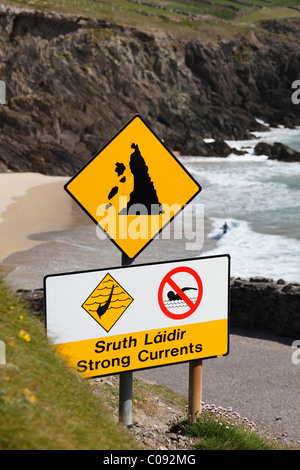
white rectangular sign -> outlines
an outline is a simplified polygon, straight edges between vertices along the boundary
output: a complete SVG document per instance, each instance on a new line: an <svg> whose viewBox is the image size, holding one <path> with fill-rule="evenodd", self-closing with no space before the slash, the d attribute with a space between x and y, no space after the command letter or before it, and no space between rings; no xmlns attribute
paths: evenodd
<svg viewBox="0 0 300 470"><path fill-rule="evenodd" d="M215 256L149 264L117 267L89 271L49 275L44 278L47 335L52 345L60 352L70 365L85 377L90 377L111 374L163 365L228 354L228 329L230 262L229 255Z"/></svg>

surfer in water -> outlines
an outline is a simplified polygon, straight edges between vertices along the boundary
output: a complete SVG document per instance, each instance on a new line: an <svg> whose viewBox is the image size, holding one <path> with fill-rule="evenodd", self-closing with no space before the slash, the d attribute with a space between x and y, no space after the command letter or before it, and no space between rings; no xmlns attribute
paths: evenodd
<svg viewBox="0 0 300 470"><path fill-rule="evenodd" d="M223 234L227 233L229 227L228 226L226 221L225 224L222 226Z"/></svg>

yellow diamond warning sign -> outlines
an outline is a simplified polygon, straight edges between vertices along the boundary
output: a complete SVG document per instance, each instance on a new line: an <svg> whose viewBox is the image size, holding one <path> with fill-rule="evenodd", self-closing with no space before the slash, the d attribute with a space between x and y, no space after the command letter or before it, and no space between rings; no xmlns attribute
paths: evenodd
<svg viewBox="0 0 300 470"><path fill-rule="evenodd" d="M99 237L104 234L109 237L118 248L130 258L135 258L162 229L201 191L201 187L180 162L140 117L136 115L65 185L65 190L72 197L97 225Z"/></svg>
<svg viewBox="0 0 300 470"><path fill-rule="evenodd" d="M93 291L82 306L86 311L89 314L108 332L126 310L133 300L133 299L120 285L112 276L108 273Z"/></svg>

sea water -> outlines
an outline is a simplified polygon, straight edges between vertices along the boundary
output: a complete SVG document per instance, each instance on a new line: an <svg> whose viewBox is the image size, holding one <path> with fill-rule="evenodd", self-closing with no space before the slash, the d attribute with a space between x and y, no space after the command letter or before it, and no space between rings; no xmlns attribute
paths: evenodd
<svg viewBox="0 0 300 470"><path fill-rule="evenodd" d="M204 243L201 249L187 250L186 239L173 239L171 230L170 239L160 237L149 244L137 258L135 264L146 263L220 254L231 254L231 276L236 277L264 276L275 280L282 279L288 282L300 282L299 258L300 252L300 164L295 162L285 162L269 160L267 156L255 156L254 146L260 141L269 142L281 142L300 151L300 128L294 130L278 128L265 132L252 134L256 137L248 141L227 141L230 146L246 151L244 155L231 154L227 158L178 156L180 161L198 182L203 189L184 211L191 215L196 205L202 205L204 216ZM86 224L71 229L41 234L33 234L31 238L44 242L26 251L16 253L7 258L4 263L14 268L7 277L8 282L15 288L35 288L42 287L43 277L47 274L96 269L121 265L121 253L110 240L99 240L95 224L87 217ZM222 226L226 221L229 227L227 233L223 235Z"/></svg>
<svg viewBox="0 0 300 470"><path fill-rule="evenodd" d="M282 278L288 282L300 281L300 225L299 221L300 211L300 164L296 162L286 162L271 160L266 156L258 156L254 154L254 147L260 141L271 143L280 142L300 151L300 129L293 130L281 128L255 134L256 139L247 141L228 141L228 145L247 152L241 156L233 154L226 158L189 157L185 159L186 165L189 170L201 184L203 189L198 198L204 204L205 212L213 226L208 236L217 240L217 245L204 254L209 255L227 253L231 255L231 275L243 277L262 276L277 279ZM222 227L226 221L230 229L223 235Z"/></svg>

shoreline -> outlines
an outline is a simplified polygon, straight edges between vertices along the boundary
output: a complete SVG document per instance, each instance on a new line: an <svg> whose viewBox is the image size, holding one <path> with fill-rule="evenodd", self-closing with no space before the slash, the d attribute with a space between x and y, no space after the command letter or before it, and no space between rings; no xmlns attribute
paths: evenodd
<svg viewBox="0 0 300 470"><path fill-rule="evenodd" d="M70 177L56 176L49 176L38 173L0 173L0 182L3 195L0 202L0 276L4 277L14 290L19 289L29 289L41 287L44 275L53 273L78 270L78 265L82 266L82 270L96 269L120 264L120 252L111 242L108 238L100 241L95 235L95 225L91 223L84 211L72 200L63 187ZM173 255L178 253L180 258L184 248L181 240L171 240L173 244L169 246L169 241L158 238L140 255L138 263L150 263L157 260L163 252L166 259L178 259ZM204 241L205 247L199 251L190 252L184 252L184 258L209 255L215 242L209 235L212 228L209 219L205 218ZM235 273L231 272L231 276L238 276L247 277L247 274ZM271 276L275 281L282 277L288 282L283 276Z"/></svg>
<svg viewBox="0 0 300 470"><path fill-rule="evenodd" d="M74 203L64 190L63 185L68 179L67 177L51 176L28 172L29 173L0 173L1 198L0 205L0 237L1 241L0 252L0 263L2 266L5 259L12 254L21 251L30 249L38 244L42 243L42 240L36 240L29 237L36 233L60 230L73 227L77 225L84 220Z"/></svg>
<svg viewBox="0 0 300 470"><path fill-rule="evenodd" d="M63 188L69 177L57 177L27 172L25 173L0 173L0 182L2 191L6 196L0 200L0 274L13 290L42 285L42 280L45 274L54 273L59 269L63 271L64 267L57 267L57 261L61 261L68 271L74 270L74 264L81 264L83 270L119 264L121 254L108 238L100 241L96 234L95 225L91 223L85 212L76 204ZM151 242L151 246L140 256L141 262L152 262L159 254L156 241ZM168 240L159 240L160 247L165 244L166 258L173 256L168 251ZM173 240L180 252L182 245L182 240ZM64 236L68 240L67 245Z"/></svg>

